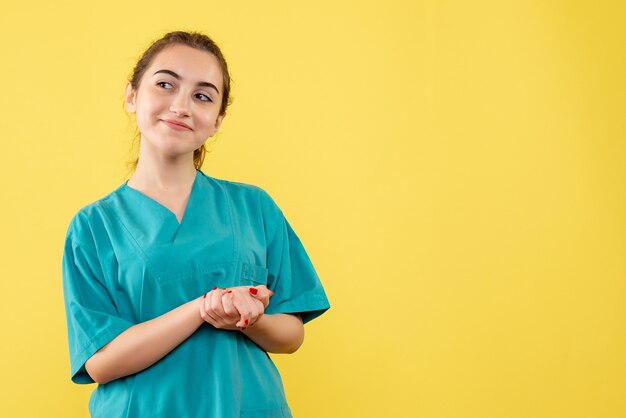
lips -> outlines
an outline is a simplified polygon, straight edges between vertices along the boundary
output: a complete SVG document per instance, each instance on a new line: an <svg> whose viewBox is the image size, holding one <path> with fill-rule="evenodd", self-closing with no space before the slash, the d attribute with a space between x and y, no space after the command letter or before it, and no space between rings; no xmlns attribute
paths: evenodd
<svg viewBox="0 0 626 418"><path fill-rule="evenodd" d="M192 130L191 129L188 125L183 122L178 121L169 119L162 119L162 121L172 128L183 128L188 130Z"/></svg>

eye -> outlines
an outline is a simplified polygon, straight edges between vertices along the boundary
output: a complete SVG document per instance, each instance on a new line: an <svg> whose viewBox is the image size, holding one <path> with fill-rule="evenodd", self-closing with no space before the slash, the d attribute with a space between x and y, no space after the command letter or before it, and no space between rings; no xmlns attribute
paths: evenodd
<svg viewBox="0 0 626 418"><path fill-rule="evenodd" d="M197 96L200 96L205 98L207 99L203 99L203 101L207 101L212 102L211 98L208 96L202 93L198 93Z"/></svg>
<svg viewBox="0 0 626 418"><path fill-rule="evenodd" d="M165 82L161 81L163 82L158 82L157 85L167 84L171 86L172 85L168 82Z"/></svg>

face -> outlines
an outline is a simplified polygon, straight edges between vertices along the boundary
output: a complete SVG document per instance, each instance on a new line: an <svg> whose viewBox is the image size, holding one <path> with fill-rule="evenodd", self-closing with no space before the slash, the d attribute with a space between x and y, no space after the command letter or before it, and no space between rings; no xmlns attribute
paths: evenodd
<svg viewBox="0 0 626 418"><path fill-rule="evenodd" d="M186 157L193 156L193 151L201 146L206 140L217 132L225 115L219 115L223 92L222 72L218 61L213 54L183 45L176 44L166 48L155 56L152 63L144 73L137 91L133 90L129 82L126 92L126 106L128 111L136 114L136 119L141 138L140 148L149 147L152 155L157 153L170 158Z"/></svg>

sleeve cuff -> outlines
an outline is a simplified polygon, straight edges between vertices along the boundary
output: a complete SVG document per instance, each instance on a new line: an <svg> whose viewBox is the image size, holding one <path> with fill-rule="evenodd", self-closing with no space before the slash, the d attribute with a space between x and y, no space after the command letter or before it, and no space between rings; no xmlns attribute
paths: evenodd
<svg viewBox="0 0 626 418"><path fill-rule="evenodd" d="M115 338L127 329L135 324L128 322L121 322L113 326L106 328L99 333L75 356L71 362L71 381L78 384L83 384L96 383L87 372L84 367L86 361L102 347Z"/></svg>
<svg viewBox="0 0 626 418"><path fill-rule="evenodd" d="M283 313L297 313L301 314L304 324L316 318L326 312L330 307L328 300L324 295L311 295L310 297L302 296L296 299L282 302L272 306L270 305L264 312L268 314Z"/></svg>

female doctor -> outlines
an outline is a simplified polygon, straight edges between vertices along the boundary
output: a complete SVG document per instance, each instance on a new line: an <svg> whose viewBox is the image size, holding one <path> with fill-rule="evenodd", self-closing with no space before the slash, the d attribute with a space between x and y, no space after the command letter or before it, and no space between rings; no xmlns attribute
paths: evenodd
<svg viewBox="0 0 626 418"><path fill-rule="evenodd" d="M171 32L154 42L138 61L127 86L125 99L128 112L135 114L140 137L139 155L133 175L109 194L79 210L71 220L66 236L63 258L63 288L67 322L72 381L81 384L98 382L88 404L91 417L291 417L279 372L267 353L293 353L302 345L305 324L329 309L328 299L304 247L272 197L260 187L211 177L200 170L205 154L204 142L217 133L229 105L230 77L225 59L217 45L201 32Z"/></svg>

